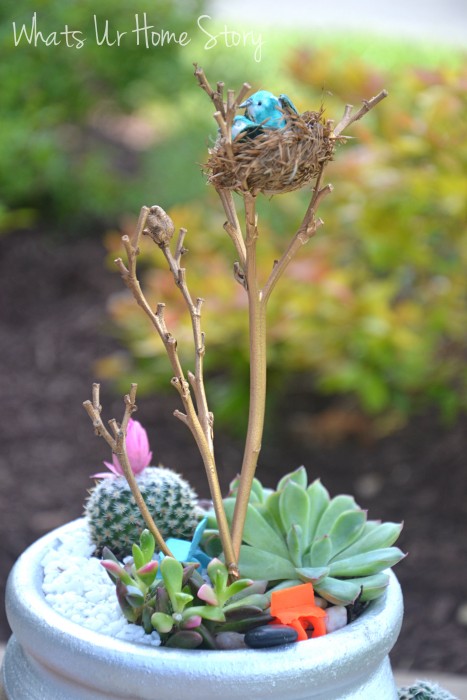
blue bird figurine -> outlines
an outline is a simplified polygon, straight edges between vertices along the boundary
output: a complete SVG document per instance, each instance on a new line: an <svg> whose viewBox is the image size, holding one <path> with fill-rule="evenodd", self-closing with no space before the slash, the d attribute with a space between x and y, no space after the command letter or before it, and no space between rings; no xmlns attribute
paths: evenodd
<svg viewBox="0 0 467 700"><path fill-rule="evenodd" d="M234 118L232 126L231 135L233 141L239 137L239 140L246 138L253 138L257 135L263 131L260 126L252 121L246 116L237 115Z"/></svg>
<svg viewBox="0 0 467 700"><path fill-rule="evenodd" d="M293 113L298 115L298 112L293 103L287 95L283 94L281 94L278 99L280 106L284 111L289 112L293 112Z"/></svg>
<svg viewBox="0 0 467 700"><path fill-rule="evenodd" d="M245 116L256 124L260 125L264 128L277 129L285 128L286 120L283 113L283 109L278 98L270 92L265 90L261 90L248 97L240 106L240 108L245 108Z"/></svg>

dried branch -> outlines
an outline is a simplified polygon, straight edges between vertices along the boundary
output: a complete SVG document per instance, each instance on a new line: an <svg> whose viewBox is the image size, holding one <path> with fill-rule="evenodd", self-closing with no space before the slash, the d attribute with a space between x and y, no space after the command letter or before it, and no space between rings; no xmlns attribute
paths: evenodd
<svg viewBox="0 0 467 700"><path fill-rule="evenodd" d="M188 426L194 437L203 461L214 506L227 566L233 578L238 577L238 569L233 550L228 523L225 514L213 451L213 415L208 411L203 379L204 335L201 331L200 321L202 300L200 299L194 304L186 284L185 270L178 265L184 251L183 244L185 234L184 230L180 231L174 257L170 251L169 242L173 232L173 224L167 214L159 207L143 208L138 221L138 226L132 241L126 236L121 237L128 257L128 268L120 258L115 261L125 283L132 293L139 306L143 309L157 331L164 345L174 373L171 383L179 393L185 412L175 411L174 415ZM199 416L195 409L190 390L190 385L186 379L178 355L176 338L168 331L164 317L164 305L159 303L155 314L145 297L136 274L136 260L139 253L139 243L141 232L150 235L164 253L177 285L180 289L190 312L196 351L196 372L193 383Z"/></svg>
<svg viewBox="0 0 467 700"><path fill-rule="evenodd" d="M99 384L94 383L92 390L92 400L83 402L84 407L92 421L96 435L103 437L109 445L118 459L136 502L146 525L154 537L160 550L167 556L173 556L155 523L145 503L128 459L126 447L126 433L131 415L137 409L135 401L136 397L137 385L132 383L129 394L124 397L125 407L124 415L120 426L114 418L109 421L114 437L109 432L104 425L101 418L101 408L99 400Z"/></svg>
<svg viewBox="0 0 467 700"><path fill-rule="evenodd" d="M323 223L322 219L317 219L315 215L318 207L323 198L333 191L332 185L329 184L322 188L315 190L305 215L299 228L279 260L275 262L274 266L266 283L263 289L264 302L267 303L272 292L275 286L289 264L300 248L308 242L312 236L313 237L317 230Z"/></svg>
<svg viewBox="0 0 467 700"><path fill-rule="evenodd" d="M181 292L191 317L194 344L195 348L195 373L191 382L195 394L197 410L200 423L212 454L214 453L213 444L213 421L212 414L208 408L204 384L203 367L203 360L205 353L205 345L204 334L201 329L201 308L204 301L201 297L196 299L196 305L193 301L186 282L186 269L180 267L181 249L186 232L183 228L180 232L175 256L173 256L168 245L162 249L177 286Z"/></svg>
<svg viewBox="0 0 467 700"><path fill-rule="evenodd" d="M343 117L333 130L334 137L338 137L350 124L360 119L385 98L388 96L387 90L383 90L369 100L363 100L363 105L360 110L352 115L353 106L348 103L345 107Z"/></svg>
<svg viewBox="0 0 467 700"><path fill-rule="evenodd" d="M215 105L217 111L219 111L225 119L225 111L223 99L223 93L224 83L217 83L217 91L214 91L208 81L204 73L204 70L194 63L195 70L194 74L198 81L199 85L208 95Z"/></svg>
<svg viewBox="0 0 467 700"><path fill-rule="evenodd" d="M216 189L218 195L223 206L227 219L224 228L233 242L239 257L239 263L244 271L246 264L246 251L245 244L235 205L231 191L226 189Z"/></svg>

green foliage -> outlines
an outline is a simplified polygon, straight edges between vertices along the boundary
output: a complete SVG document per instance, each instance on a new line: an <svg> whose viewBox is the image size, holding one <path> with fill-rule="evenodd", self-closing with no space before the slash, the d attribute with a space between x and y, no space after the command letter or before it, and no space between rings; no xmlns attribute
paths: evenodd
<svg viewBox="0 0 467 700"><path fill-rule="evenodd" d="M339 147L327 174L335 189L319 211L326 224L287 270L288 281L282 280L271 300L269 311L269 383L271 400L285 375L305 373L313 377L313 386L322 393L353 395L360 409L376 418L381 431L399 424L410 415L430 405L436 405L447 420L467 405L466 336L467 190L466 75L465 62L446 62L446 68L415 66L375 68L361 59L339 61L339 51L323 49L314 53L301 51L289 60L290 77L297 82L298 108L317 108L323 101L326 115L338 120L345 102L356 104L387 86L391 96L351 129L353 139ZM231 270L235 257L222 226L221 206L210 192L201 206L197 201L169 211L177 225L188 227L187 246L194 255L185 257L191 290L207 299L203 309L203 326L206 333L206 367L210 377L208 388L217 421L227 418L234 425L244 410L247 391L248 363L244 290L232 280ZM166 364L158 339L127 297L121 294L110 305L120 338L129 346L135 365L132 369L143 390L168 385ZM260 271L263 279L301 221L308 194L301 193L260 201ZM182 353L190 346L190 321L168 272L164 270L158 250L145 248L143 255L149 269L143 276L153 302L164 301ZM102 375L124 375L130 361L116 358L101 364ZM292 84L285 92L296 98ZM117 248L116 238L109 244L113 251Z"/></svg>
<svg viewBox="0 0 467 700"><path fill-rule="evenodd" d="M310 581L318 595L336 605L349 605L358 598L364 602L380 597L388 584L388 576L384 571L399 562L404 556L400 549L392 546L398 537L402 528L400 524L368 521L366 511L362 511L351 496L342 495L331 498L318 479L308 486L306 470L302 467L282 478L276 491L267 492L256 479L248 508L239 563L241 574L255 579L265 578L283 588ZM234 482L232 496L224 500L227 517L231 523L234 511L237 484Z"/></svg>
<svg viewBox="0 0 467 700"><path fill-rule="evenodd" d="M99 550L107 546L118 556L127 554L144 529L144 521L128 484L125 478L111 476L100 481L91 492L85 506L85 515L88 521L91 538ZM200 511L197 505L197 496L187 481L170 469L159 467L149 467L135 477L144 500L164 538L191 539L200 518Z"/></svg>
<svg viewBox="0 0 467 700"><path fill-rule="evenodd" d="M244 632L256 625L269 621L271 617L266 611L269 606L269 597L264 594L267 582L255 582L242 578L229 585L226 565L214 558L207 567L207 573L212 585L207 584L196 570L197 564L184 565L172 557L164 557L160 565L153 557L155 548L154 538L148 530L144 530L140 537L140 545L132 544L133 560L122 566L109 548L104 548L102 564L115 584L118 601L124 615L129 622L142 625L148 634L155 630L159 633L163 646L183 648L217 648L216 633L222 631L237 631ZM156 578L159 569L161 577Z"/></svg>
<svg viewBox="0 0 467 700"><path fill-rule="evenodd" d="M191 77L189 71L181 71L184 48L173 42L147 49L137 45L133 33L136 11L141 23L144 13L156 29L166 28L178 35L183 31L191 32L204 0L194 0L182 9L169 0L159 0L156 5L148 0L141 0L133 11L124 0L102 0L97 4L87 0L76 3L60 3L44 0L33 5L25 0L5 0L0 6L0 43L2 50L0 77L2 96L0 107L0 211L18 211L22 218L16 224L24 223L23 209L32 210L48 221L66 222L66 230L75 229L94 220L115 222L121 214L138 206L150 166L156 174L162 167L157 155L157 141L167 133L167 119L162 116ZM36 46L27 44L25 35L15 47L13 25L15 21L17 39L24 23L30 35L34 13L37 13L37 28L46 38L56 31L59 45L46 45L39 39ZM116 30L128 32L119 45L97 45L94 14L101 39L107 19L109 23L109 43L115 40ZM70 30L80 31L86 40L82 48L76 48L75 38L61 36L66 24ZM141 157L141 148L148 148L146 162ZM157 177L153 178L151 186L157 185Z"/></svg>

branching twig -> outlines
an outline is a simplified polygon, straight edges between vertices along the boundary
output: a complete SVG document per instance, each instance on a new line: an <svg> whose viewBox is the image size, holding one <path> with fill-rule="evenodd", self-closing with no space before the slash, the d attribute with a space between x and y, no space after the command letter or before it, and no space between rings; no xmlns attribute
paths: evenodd
<svg viewBox="0 0 467 700"><path fill-rule="evenodd" d="M135 404L137 385L132 383L129 394L124 397L125 405L125 412L120 426L114 418L109 421L113 436L104 425L101 418L101 408L99 400L99 384L94 383L92 391L92 401L86 400L83 405L93 423L96 435L103 437L117 457L145 523L157 542L159 548L166 556L172 556L170 549L168 548L147 507L142 496L129 461L126 448L126 434L130 417L137 408Z"/></svg>
<svg viewBox="0 0 467 700"><path fill-rule="evenodd" d="M174 257L171 252L168 244L173 233L173 224L165 212L158 207L143 207L132 242L127 235L121 238L128 256L128 268L120 258L115 261L125 283L132 293L139 306L143 309L157 331L164 345L174 372L171 382L178 392L182 401L185 412L175 411L174 415L190 428L200 452L206 472L227 565L233 577L238 577L238 569L233 551L229 528L224 509L214 456L212 438L213 415L207 409L202 370L202 362L204 354L204 336L201 331L200 320L202 299L194 304L187 288L184 269L178 265L184 251L183 244L185 231L180 232ZM168 331L164 317L164 304L159 303L155 314L143 294L136 272L136 260L139 253L139 240L143 232L148 233L163 251L176 282L182 293L190 311L196 350L196 375L188 374L194 388L199 414L195 410L190 390L190 385L185 377L178 355L176 338Z"/></svg>
<svg viewBox="0 0 467 700"><path fill-rule="evenodd" d="M245 270L246 262L246 251L245 244L235 205L232 193L230 190L222 189L216 189L224 209L227 219L224 225L224 228L233 242L239 258L239 263L243 270Z"/></svg>
<svg viewBox="0 0 467 700"><path fill-rule="evenodd" d="M380 102L389 95L386 89L382 91L369 100L363 100L363 105L358 112L352 114L353 105L347 104L345 107L343 117L333 130L334 137L338 137L350 124L360 119Z"/></svg>
<svg viewBox="0 0 467 700"><path fill-rule="evenodd" d="M214 454L213 443L213 415L208 409L203 376L203 360L205 353L205 347L204 334L201 330L201 309L204 299L198 298L194 304L186 282L186 270L179 265L183 247L183 241L186 233L186 229L181 229L177 245L175 256L173 256L168 245L162 248L164 254L174 278L176 284L180 290L184 299L191 317L194 343L195 347L195 374L188 373L188 378L194 389L199 419L211 453Z"/></svg>

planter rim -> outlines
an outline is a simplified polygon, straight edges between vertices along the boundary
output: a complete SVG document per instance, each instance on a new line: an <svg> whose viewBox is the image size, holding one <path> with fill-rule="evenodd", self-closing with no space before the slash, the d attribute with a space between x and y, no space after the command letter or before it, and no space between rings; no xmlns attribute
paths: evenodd
<svg viewBox="0 0 467 700"><path fill-rule="evenodd" d="M103 663L111 667L111 673L104 674L105 689L113 690L118 698L124 680L130 673L134 683L135 697L146 698L153 673L152 688L155 678L166 687L180 688L184 678L188 681L200 664L208 667L214 683L234 678L240 687L243 682L243 667L248 667L249 678L267 677L274 687L274 693L269 697L280 698L290 680L306 671L310 682L320 684L334 674L336 654L348 674L356 676L368 673L376 657L383 659L395 643L401 626L403 603L399 584L393 572L389 571L390 581L386 592L371 604L357 620L340 630L316 639L266 650L242 650L220 651L166 649L122 641L82 627L57 613L46 601L42 589L43 573L41 563L47 549L57 545L62 534L70 534L83 525L83 517L52 531L35 542L22 554L11 571L7 585L6 603L7 615L15 637L24 650L39 662L70 678L81 679L85 668L87 677L102 677ZM192 693L190 688L192 699L199 696Z"/></svg>

